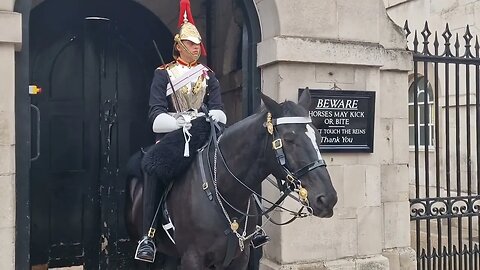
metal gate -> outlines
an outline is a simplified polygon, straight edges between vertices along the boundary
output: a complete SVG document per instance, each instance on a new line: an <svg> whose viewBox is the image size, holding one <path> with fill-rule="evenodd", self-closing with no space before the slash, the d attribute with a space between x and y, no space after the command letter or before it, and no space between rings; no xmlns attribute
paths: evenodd
<svg viewBox="0 0 480 270"><path fill-rule="evenodd" d="M407 21L404 28L409 44L407 49L413 53L414 71L410 79L409 100L410 178L411 193L410 198L412 245L416 250L417 258L417 269L480 269L480 249L479 245L480 219L480 176L477 171L480 166L480 135L478 131L480 118L480 48L478 37L472 35L468 26L461 29L462 33L451 33L448 23L443 33L431 32L427 22L421 32L410 32Z"/></svg>

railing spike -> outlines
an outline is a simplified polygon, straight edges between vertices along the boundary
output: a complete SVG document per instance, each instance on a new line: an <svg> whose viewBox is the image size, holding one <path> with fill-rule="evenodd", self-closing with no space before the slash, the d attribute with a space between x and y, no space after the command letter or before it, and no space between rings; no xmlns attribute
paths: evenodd
<svg viewBox="0 0 480 270"><path fill-rule="evenodd" d="M408 20L406 20L404 26L403 31L404 29L406 39L407 39L406 49L407 51L409 50L408 45L408 38L411 33L411 32L408 25Z"/></svg>
<svg viewBox="0 0 480 270"><path fill-rule="evenodd" d="M473 36L470 31L469 25L467 24L466 30L464 35L463 36L463 37L465 41L465 53L464 57L469 58L473 58L473 56L471 52L471 45L470 43L473 37Z"/></svg>
<svg viewBox="0 0 480 270"><path fill-rule="evenodd" d="M443 39L444 37L445 42L444 47L445 45L445 50L443 54L441 55L448 57L453 56L452 51L451 53L450 44L451 46L450 40L452 36L452 33L450 32L448 23L447 23L444 31L442 34Z"/></svg>
<svg viewBox="0 0 480 270"><path fill-rule="evenodd" d="M426 20L424 28L421 33L423 37L423 43L424 47L423 48L423 52L421 52L425 55L431 55L431 53L429 51L429 37L431 36L431 32L428 26L428 22Z"/></svg>
<svg viewBox="0 0 480 270"><path fill-rule="evenodd" d="M434 44L433 42L435 54L437 57L439 54L439 44L437 31L435 31Z"/></svg>
<svg viewBox="0 0 480 270"><path fill-rule="evenodd" d="M424 258L426 258L426 253L425 248L423 248L420 256Z"/></svg>
<svg viewBox="0 0 480 270"><path fill-rule="evenodd" d="M456 33L456 38L454 46L456 50L455 55L456 57L460 57L460 49L459 51L460 46L459 37L458 33Z"/></svg>
<svg viewBox="0 0 480 270"><path fill-rule="evenodd" d="M478 40L478 36L476 34L475 39L475 57L478 58L480 57L480 45Z"/></svg>
<svg viewBox="0 0 480 270"><path fill-rule="evenodd" d="M408 36L411 32L409 28L408 21L409 20L406 20L404 26L403 30L405 31L406 35L407 38Z"/></svg>
<svg viewBox="0 0 480 270"><path fill-rule="evenodd" d="M419 43L418 39L417 30L415 30L413 43L414 47L414 52L417 53L418 53L418 47Z"/></svg>

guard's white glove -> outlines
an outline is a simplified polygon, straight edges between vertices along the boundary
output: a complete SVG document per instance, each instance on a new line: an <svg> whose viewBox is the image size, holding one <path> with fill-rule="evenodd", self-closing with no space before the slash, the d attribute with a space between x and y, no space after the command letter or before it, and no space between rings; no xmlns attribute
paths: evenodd
<svg viewBox="0 0 480 270"><path fill-rule="evenodd" d="M187 130L189 130L192 126L191 122L192 118L190 116L186 115L181 115L176 116L176 121L178 126Z"/></svg>
<svg viewBox="0 0 480 270"><path fill-rule="evenodd" d="M177 119L176 119L172 116L166 113L162 113L157 116L154 121L152 126L153 132L158 133L167 133L178 129L182 127L177 123Z"/></svg>
<svg viewBox="0 0 480 270"><path fill-rule="evenodd" d="M208 114L214 121L224 123L222 124L226 124L227 120L227 117L225 113L221 110L217 110L213 109L215 110L210 110Z"/></svg>

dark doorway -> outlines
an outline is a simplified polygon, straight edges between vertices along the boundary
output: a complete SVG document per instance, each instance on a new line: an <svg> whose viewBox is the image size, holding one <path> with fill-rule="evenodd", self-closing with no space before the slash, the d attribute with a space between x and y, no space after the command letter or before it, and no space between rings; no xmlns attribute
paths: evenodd
<svg viewBox="0 0 480 270"><path fill-rule="evenodd" d="M32 148L33 158L30 175L32 224L31 229L31 264L47 264L51 267L74 265L85 265L87 269L108 269L120 269L125 265L127 256L131 258L123 217L125 165L130 155L142 147L152 143L153 139L147 118L149 86L158 59L151 41L159 34L162 38L172 36L161 23L157 22L136 6L125 2L112 4L115 8L105 9L98 5L82 5L83 11L74 3L66 1L46 1L31 13L31 33L30 83L40 86L43 92L32 97L32 104L39 109L32 111ZM171 42L163 42L160 47L167 56L171 46ZM34 121L40 112L39 123Z"/></svg>

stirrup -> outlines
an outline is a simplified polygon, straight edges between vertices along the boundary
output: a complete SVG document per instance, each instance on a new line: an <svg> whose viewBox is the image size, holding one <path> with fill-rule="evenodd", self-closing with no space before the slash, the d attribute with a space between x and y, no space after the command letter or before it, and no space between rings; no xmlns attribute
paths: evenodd
<svg viewBox="0 0 480 270"><path fill-rule="evenodd" d="M271 240L269 236L267 235L266 234L264 230L260 228L260 230L252 237L251 242L253 248L257 248L261 247L266 244Z"/></svg>
<svg viewBox="0 0 480 270"><path fill-rule="evenodd" d="M153 263L155 261L156 251L156 247L155 243L152 238L148 237L149 236L144 236L138 243L134 258L137 260Z"/></svg>

